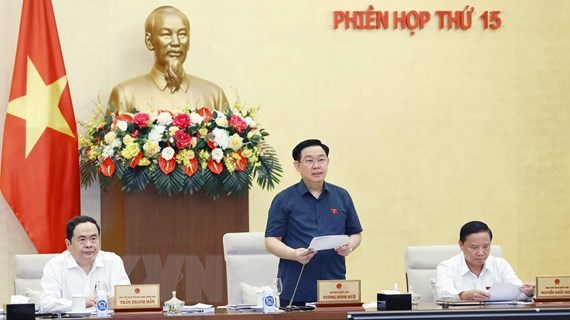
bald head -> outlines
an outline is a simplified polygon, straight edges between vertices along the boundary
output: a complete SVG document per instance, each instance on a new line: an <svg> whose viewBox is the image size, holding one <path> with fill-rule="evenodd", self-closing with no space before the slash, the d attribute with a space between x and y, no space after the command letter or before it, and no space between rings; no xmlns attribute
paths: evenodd
<svg viewBox="0 0 570 320"><path fill-rule="evenodd" d="M154 31L157 16L168 15L173 15L171 14L177 15L182 18L186 25L189 29L189 21L186 15L181 11L174 7L170 6L162 6L153 10L149 15L146 20L145 25L145 32L150 33Z"/></svg>

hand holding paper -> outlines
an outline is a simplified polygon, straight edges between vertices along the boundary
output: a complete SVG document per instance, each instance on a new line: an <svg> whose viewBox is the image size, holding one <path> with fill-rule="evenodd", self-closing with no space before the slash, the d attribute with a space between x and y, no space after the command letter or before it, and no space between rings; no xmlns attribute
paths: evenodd
<svg viewBox="0 0 570 320"><path fill-rule="evenodd" d="M523 286L518 285L503 283L494 283L488 293L492 296L487 301L511 301L515 300L519 297L521 293L520 288Z"/></svg>
<svg viewBox="0 0 570 320"><path fill-rule="evenodd" d="M331 235L329 236L314 237L309 245L309 249L312 249L316 251L323 250L331 249L335 249L343 246L349 243L349 235Z"/></svg>

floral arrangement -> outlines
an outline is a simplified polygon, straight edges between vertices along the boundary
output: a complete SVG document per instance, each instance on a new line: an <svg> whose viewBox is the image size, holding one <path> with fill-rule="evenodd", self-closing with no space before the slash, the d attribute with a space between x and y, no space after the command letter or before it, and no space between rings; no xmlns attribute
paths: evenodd
<svg viewBox="0 0 570 320"><path fill-rule="evenodd" d="M79 121L86 134L79 137L80 149L80 171L81 185L87 187L97 179L105 190L112 181L121 182L123 190L129 192L142 190L152 183L159 193L170 195L181 192L192 194L201 190L214 199L223 194L238 195L248 191L255 177L261 189L272 189L278 183L282 173L282 168L273 149L266 143L265 138L268 134L265 130L259 127L256 121L257 107L240 106L237 102L234 107L221 111L202 108L193 110L141 112L135 110L131 113L117 111L110 105L105 113L98 104L94 117L89 121Z"/></svg>

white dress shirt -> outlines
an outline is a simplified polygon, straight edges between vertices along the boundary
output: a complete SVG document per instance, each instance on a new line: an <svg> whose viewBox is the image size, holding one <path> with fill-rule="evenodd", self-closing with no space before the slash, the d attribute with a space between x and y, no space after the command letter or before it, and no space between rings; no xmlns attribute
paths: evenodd
<svg viewBox="0 0 570 320"><path fill-rule="evenodd" d="M442 300L460 300L459 294L464 291L475 289L485 291L495 283L505 283L517 285L523 285L522 281L519 279L510 265L505 259L489 255L485 262L482 272L478 277L470 271L465 260L464 254L462 253L440 263L437 268L436 287L438 298ZM521 293L520 300L528 298Z"/></svg>
<svg viewBox="0 0 570 320"><path fill-rule="evenodd" d="M121 258L114 253L109 252L99 251L91 271L87 274L80 268L75 260L68 251L64 251L63 253L49 261L44 268L41 284L42 291L40 299L40 308L41 312L63 312L71 310L71 299L73 294L83 294L88 297L94 295L94 290L95 284L99 281L105 282L108 290L108 296L114 295L114 285L131 284L127 275Z"/></svg>

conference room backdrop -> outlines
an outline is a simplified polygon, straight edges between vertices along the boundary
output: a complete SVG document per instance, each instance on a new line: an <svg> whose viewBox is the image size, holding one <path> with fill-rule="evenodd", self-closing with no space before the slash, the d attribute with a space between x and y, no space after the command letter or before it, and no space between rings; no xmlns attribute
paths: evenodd
<svg viewBox="0 0 570 320"><path fill-rule="evenodd" d="M233 103L238 93L243 103L260 106L259 121L271 134L268 141L276 148L285 169L282 181L274 191L263 191L255 186L249 195L251 231L264 231L268 207L276 192L300 180L290 157L290 149L303 138L320 138L331 147L328 180L350 190L364 228L362 246L348 257L348 279L362 279L364 301L373 301L378 290L392 288L394 281L405 287L403 251L407 245L456 244L460 225L473 218L488 222L495 234L494 242L503 246L504 254L524 281L533 281L536 274L568 274L570 263L568 244L570 197L570 67L569 18L570 2L555 0L393 0L181 1L104 0L100 1L52 0L77 119L89 119L96 100L106 101L114 84L150 70L154 57L143 45L144 20L155 7L170 3L185 12L191 20L191 47L185 70L219 84ZM0 302L7 302L12 292L12 255L35 251L6 202L0 199ZM4 123L18 34L21 1L0 1L0 123ZM82 191L82 214L100 217L98 188ZM472 13L472 20L448 20ZM382 25L383 11L389 14Z"/></svg>

